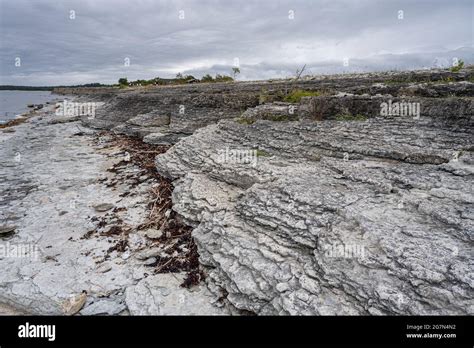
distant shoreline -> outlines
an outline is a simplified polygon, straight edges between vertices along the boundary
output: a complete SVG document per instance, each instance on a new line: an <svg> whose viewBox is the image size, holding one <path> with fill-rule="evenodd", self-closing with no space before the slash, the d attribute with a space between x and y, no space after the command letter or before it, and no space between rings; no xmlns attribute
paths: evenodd
<svg viewBox="0 0 474 348"><path fill-rule="evenodd" d="M51 91L55 88L53 87L40 87L20 86L0 86L0 90L7 91Z"/></svg>
<svg viewBox="0 0 474 348"><path fill-rule="evenodd" d="M4 85L0 85L0 91L2 90L21 91L52 91L57 88L67 88L90 87L110 87L113 85L106 85L98 83L90 83L92 84L75 85L71 85L49 86L26 86Z"/></svg>

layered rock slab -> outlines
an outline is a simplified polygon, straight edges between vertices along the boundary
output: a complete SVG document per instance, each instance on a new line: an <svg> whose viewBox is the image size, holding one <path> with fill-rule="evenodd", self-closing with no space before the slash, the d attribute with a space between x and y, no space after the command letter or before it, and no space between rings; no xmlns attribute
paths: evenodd
<svg viewBox="0 0 474 348"><path fill-rule="evenodd" d="M132 163L122 148L111 144L110 137L80 127L78 122L50 122L64 119L55 116L53 110L44 111L15 127L12 133L0 132L0 227L14 226L12 233L0 234L0 314L76 315L169 314L204 314L227 313L212 305L206 286L188 289L180 286L183 274L154 274L154 269L138 256L144 251L149 251L152 244L138 229L149 218L149 189L158 182ZM88 294L85 302L77 311L65 311L65 304L84 291ZM164 286L174 296L162 296L160 301L156 298ZM126 245L121 249L116 247L122 243ZM124 164L118 170L117 163Z"/></svg>
<svg viewBox="0 0 474 348"><path fill-rule="evenodd" d="M258 121L250 126L226 120L199 130L156 158L158 172L175 180L174 209L195 229L193 233L199 248L201 262L207 269L209 285L216 295L238 308L260 314L350 314L472 314L474 310L473 293L474 284L472 246L474 216L472 128L435 128L431 119L376 118L365 121L285 122ZM222 157L224 151L254 154L257 161L242 161L242 157Z"/></svg>
<svg viewBox="0 0 474 348"><path fill-rule="evenodd" d="M241 116L247 109L265 103L285 101L292 92L309 91L322 94L318 110L314 110L314 104L307 104L303 109L309 111L311 119L316 114L326 114L337 106L352 106L359 104L359 109L372 109L371 105L378 109L378 99L367 100L363 97L354 103L348 99L335 99L328 97L341 92L357 95L381 95L404 98L409 97L421 99L427 113L423 116L429 116L442 108L472 108L472 103L455 100L450 103L449 99L473 96L474 87L473 81L474 69L467 67L456 73L445 70L426 70L422 71L351 74L306 77L301 79L286 79L280 80L182 85L119 89L64 88L56 89L56 93L81 95L85 102L92 101L107 101L104 106L97 109L96 116L92 118L83 118L83 123L92 127L113 130L118 133L145 138L146 142L154 144L173 144L198 129L217 122L222 119L230 119Z"/></svg>

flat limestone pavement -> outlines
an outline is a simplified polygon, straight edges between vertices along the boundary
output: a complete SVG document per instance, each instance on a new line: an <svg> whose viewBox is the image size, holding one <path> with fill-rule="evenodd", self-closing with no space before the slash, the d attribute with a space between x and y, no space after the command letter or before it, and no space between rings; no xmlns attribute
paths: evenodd
<svg viewBox="0 0 474 348"><path fill-rule="evenodd" d="M113 174L106 170L126 157L121 149L111 146L100 146L108 141L79 126L79 122L51 122L54 117L50 108L6 132L0 132L0 226L14 227L14 232L0 237L0 314L17 314L23 312L33 314L80 314L84 315L107 314L221 314L221 310L211 304L211 298L205 286L199 285L190 290L180 287L181 274L156 274L134 255L148 246L148 240L134 229L146 217L147 193L154 180L145 178L140 184L132 185L121 179L115 187L106 186L102 181ZM117 237L106 232L114 222L126 224L132 232ZM126 239L125 250L113 250L115 245L122 239ZM131 164L125 168L129 176L139 170ZM107 221L106 226L98 226L99 221ZM103 231L90 236L91 231Z"/></svg>

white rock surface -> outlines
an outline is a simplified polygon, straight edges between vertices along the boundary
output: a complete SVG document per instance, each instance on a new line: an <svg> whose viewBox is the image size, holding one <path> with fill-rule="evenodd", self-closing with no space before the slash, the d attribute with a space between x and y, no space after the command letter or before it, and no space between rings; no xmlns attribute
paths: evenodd
<svg viewBox="0 0 474 348"><path fill-rule="evenodd" d="M196 286L190 291L187 289L179 287L184 278L184 274L168 274L160 274L148 277L142 280L135 285L127 288L125 294L125 298L130 314L135 315L221 315L227 313L211 304L213 297L208 291L205 285L200 285Z"/></svg>
<svg viewBox="0 0 474 348"><path fill-rule="evenodd" d="M473 210L474 198L473 183L472 128L433 124L428 121L370 119L364 122L279 122L259 121L249 126L226 120L199 130L156 158L157 169L164 175L174 179L173 208L192 226L202 265L209 266L207 279L216 297L225 296L234 307L260 314L364 315L373 314L474 314L474 282L472 244L474 228ZM262 150L255 166L249 163L219 159L219 151L226 149ZM456 161L450 160L455 150L464 153Z"/></svg>
<svg viewBox="0 0 474 348"><path fill-rule="evenodd" d="M27 257L15 257L10 254L0 256L0 303L30 314L64 314L61 304L70 297L87 290L88 301L79 313L88 315L128 313L130 307L133 313L147 312L149 308L141 308L154 301L153 283L148 287L152 293L141 293L136 302L129 295L125 305L125 292L130 294L134 292L141 280L152 274L152 268L145 269L140 260L129 256L147 247L143 237L133 232L129 235L131 248L122 253L113 250L107 257L107 250L116 243L116 239L95 233L88 239L80 239L96 226L90 217L104 217L112 211L97 212L94 207L105 202L126 209L115 214L132 228L143 222L148 213L146 207L148 200L146 193L150 183L143 183L133 186L120 180L115 187L108 187L97 180L114 174L105 171L124 156L119 149L96 146L91 135L74 136L78 131L79 122L48 124L50 114L42 112L43 121L36 116L28 122L15 127L15 133L0 133L0 225L14 225L18 227L12 236L0 239L0 246L26 246L34 248L34 253ZM178 282L168 281L158 285L161 292L164 288L173 296L164 297L156 309L168 314L200 313L201 305L205 313L211 311L205 287L198 293L180 287ZM186 307L174 307L178 294L192 298ZM133 173L134 169L131 163L127 170ZM130 192L125 198L119 195L124 192Z"/></svg>

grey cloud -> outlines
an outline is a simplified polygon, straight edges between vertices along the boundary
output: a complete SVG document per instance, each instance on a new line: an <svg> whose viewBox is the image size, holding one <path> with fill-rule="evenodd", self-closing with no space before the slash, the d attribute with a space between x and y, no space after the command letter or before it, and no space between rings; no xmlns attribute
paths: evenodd
<svg viewBox="0 0 474 348"><path fill-rule="evenodd" d="M386 1L369 0L317 1L266 1L246 0L222 1L202 0L198 1L104 0L37 0L0 0L0 50L0 84L44 85L98 82L111 83L124 75L130 79L174 76L178 71L200 76L206 73L229 73L234 57L238 57L241 65L241 79L254 79L289 76L306 63L309 73L422 68L449 63L455 54L469 63L474 63L472 16L472 0L437 1L412 1L408 0ZM21 57L21 67L14 67L15 57ZM346 56L350 61L349 67L344 67L341 62ZM75 10L76 19L69 19L69 10ZM127 56L132 64L128 67L124 66L124 60ZM184 11L185 19L178 19L180 9ZM403 11L403 20L397 18L399 9ZM289 10L294 11L294 20L289 19Z"/></svg>

